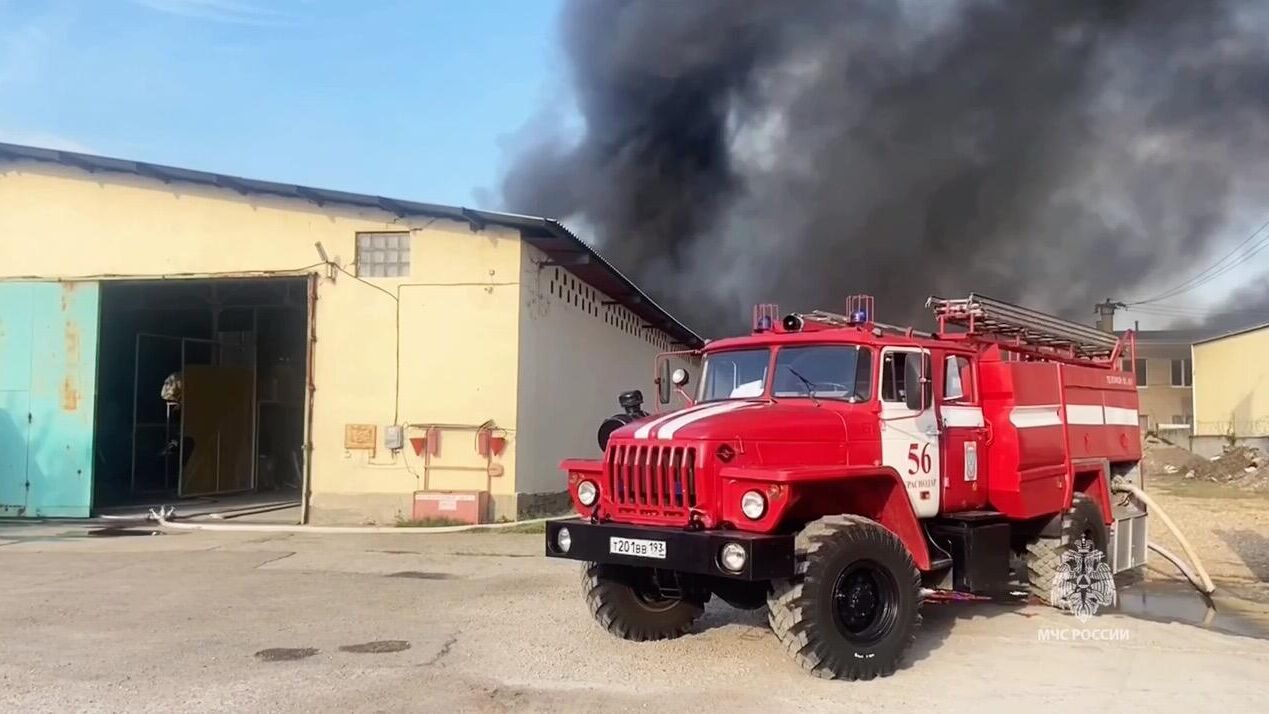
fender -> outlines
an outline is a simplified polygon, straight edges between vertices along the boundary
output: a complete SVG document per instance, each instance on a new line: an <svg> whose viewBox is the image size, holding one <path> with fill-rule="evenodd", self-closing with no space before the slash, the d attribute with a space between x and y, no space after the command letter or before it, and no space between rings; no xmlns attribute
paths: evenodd
<svg viewBox="0 0 1269 714"><path fill-rule="evenodd" d="M1068 489L1064 499L1064 511L1048 518L1039 532L1042 537L1056 538L1061 536L1062 518L1066 511L1071 507L1074 494L1079 493L1086 495L1097 505L1102 514L1103 522L1109 525L1113 522L1113 509L1108 482L1109 461L1104 459L1097 460L1077 460L1072 463L1073 478L1068 481Z"/></svg>
<svg viewBox="0 0 1269 714"><path fill-rule="evenodd" d="M758 467L735 466L722 468L719 473L723 488L725 514L746 489L765 484L776 487L776 492L784 498L778 511L773 502L772 513L766 517L782 523L805 523L823 516L850 513L871 518L893 532L907 548L918 568L924 571L930 569L931 563L924 531L912 508L907 491L897 471L887 466L859 466L827 465L823 466Z"/></svg>
<svg viewBox="0 0 1269 714"><path fill-rule="evenodd" d="M603 461L599 459L582 459L575 458L562 460L559 466L561 470L571 474L575 472L579 473L598 474L602 473L603 469Z"/></svg>
<svg viewBox="0 0 1269 714"><path fill-rule="evenodd" d="M577 497L577 484L587 476L597 481L602 480L604 461L597 459L578 459L574 458L561 461L559 468L567 473L567 494L575 513L582 515L594 513L594 507L588 507L582 504Z"/></svg>
<svg viewBox="0 0 1269 714"><path fill-rule="evenodd" d="M1088 496L1101 510L1104 523L1108 525L1113 522L1113 511L1108 479L1109 463L1105 458L1091 461L1073 461L1072 466L1074 477L1072 481L1073 493L1065 500L1069 509L1074 493L1082 493Z"/></svg>

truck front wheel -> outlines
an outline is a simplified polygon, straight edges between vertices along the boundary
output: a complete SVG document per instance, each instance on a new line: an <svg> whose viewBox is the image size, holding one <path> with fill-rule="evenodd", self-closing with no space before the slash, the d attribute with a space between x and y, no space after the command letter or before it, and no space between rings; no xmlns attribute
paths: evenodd
<svg viewBox="0 0 1269 714"><path fill-rule="evenodd" d="M906 547L892 532L868 518L848 515L823 518L806 526L795 538L796 574L792 579L775 581L768 602L770 626L782 644L801 666L819 677L858 680L893 674L906 648L914 641L919 618L921 577Z"/></svg>
<svg viewBox="0 0 1269 714"><path fill-rule="evenodd" d="M646 641L676 638L686 633L703 611L706 596L684 592L669 595L656 584L649 569L609 564L587 563L582 571L582 584L587 604L596 621L608 632L620 638L635 641Z"/></svg>

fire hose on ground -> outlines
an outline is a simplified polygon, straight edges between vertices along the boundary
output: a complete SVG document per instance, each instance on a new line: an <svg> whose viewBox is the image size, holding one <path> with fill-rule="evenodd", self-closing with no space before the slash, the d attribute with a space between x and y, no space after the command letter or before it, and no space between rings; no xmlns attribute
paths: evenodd
<svg viewBox="0 0 1269 714"><path fill-rule="evenodd" d="M548 517L500 523L429 527L374 526L323 526L301 525L185 522L169 520L176 509L170 508L150 509L149 518L161 527L177 530L256 533L362 534L433 534L456 533L485 530L497 530L542 523L559 517Z"/></svg>
<svg viewBox="0 0 1269 714"><path fill-rule="evenodd" d="M1149 548L1174 564L1199 591L1207 595L1212 594L1216 589L1201 561L1185 536L1160 506L1140 488L1123 481L1114 481L1111 486L1112 491L1130 494L1145 504L1151 513L1158 516L1165 526L1172 532L1192 566L1188 567L1179 557L1154 542L1147 543Z"/></svg>

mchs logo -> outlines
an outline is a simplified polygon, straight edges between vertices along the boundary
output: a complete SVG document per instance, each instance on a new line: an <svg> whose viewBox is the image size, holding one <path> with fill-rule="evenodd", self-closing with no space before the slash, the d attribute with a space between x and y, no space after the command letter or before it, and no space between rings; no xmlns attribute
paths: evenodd
<svg viewBox="0 0 1269 714"><path fill-rule="evenodd" d="M1114 604L1116 595L1113 574L1109 565L1105 562L1103 553L1087 538L1082 539L1063 554L1061 563L1052 580L1050 595L1053 606L1068 610L1082 622L1086 622L1101 607Z"/></svg>

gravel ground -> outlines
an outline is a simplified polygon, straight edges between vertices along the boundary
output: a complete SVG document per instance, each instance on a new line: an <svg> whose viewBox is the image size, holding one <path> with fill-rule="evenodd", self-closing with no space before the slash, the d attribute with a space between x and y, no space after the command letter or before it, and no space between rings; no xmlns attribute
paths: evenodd
<svg viewBox="0 0 1269 714"><path fill-rule="evenodd" d="M1234 484L1220 483L1184 478L1184 467L1171 475L1163 468L1167 463L1182 464L1194 457L1184 450L1173 447L1148 448L1146 483L1147 489L1182 530L1196 550L1216 584L1227 592L1263 603L1269 603L1269 494L1249 491ZM1175 553L1182 554L1179 543L1157 519L1151 523L1150 538ZM1163 559L1152 554L1148 578L1163 579L1177 577L1177 571Z"/></svg>
<svg viewBox="0 0 1269 714"><path fill-rule="evenodd" d="M1125 707L1163 711L1263 711L1263 674L1269 670L1269 640L1103 613L1087 623L1042 607L958 603L931 604L907 664L891 678L864 683L827 682L804 675L782 652L759 615L712 603L696 632L673 642L637 644L612 639L592 623L579 595L577 565L540 557L540 535L307 535L185 533L151 537L92 538L73 526L0 524L0 613L0 711L532 711L845 710L899 711L936 704L944 711L1001 710L1121 711ZM1117 632L1113 640L1043 641L1046 630L1077 638Z"/></svg>

